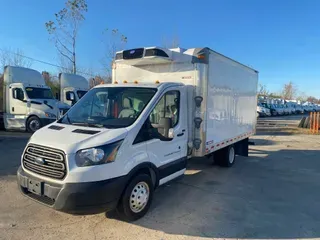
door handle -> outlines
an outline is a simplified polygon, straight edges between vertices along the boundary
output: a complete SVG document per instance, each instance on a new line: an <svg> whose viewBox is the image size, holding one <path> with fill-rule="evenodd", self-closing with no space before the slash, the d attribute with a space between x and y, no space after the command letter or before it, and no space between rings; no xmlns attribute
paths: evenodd
<svg viewBox="0 0 320 240"><path fill-rule="evenodd" d="M182 133L177 134L177 137L183 136L184 135L183 131Z"/></svg>
<svg viewBox="0 0 320 240"><path fill-rule="evenodd" d="M12 107L12 112L14 112L14 107Z"/></svg>

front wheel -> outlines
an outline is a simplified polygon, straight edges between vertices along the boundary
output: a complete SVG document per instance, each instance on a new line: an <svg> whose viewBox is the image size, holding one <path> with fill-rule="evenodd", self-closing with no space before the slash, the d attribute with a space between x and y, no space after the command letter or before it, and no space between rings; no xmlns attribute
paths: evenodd
<svg viewBox="0 0 320 240"><path fill-rule="evenodd" d="M41 128L41 122L39 118L35 116L31 116L33 117L30 117L27 121L26 125L27 131L33 133L39 129Z"/></svg>
<svg viewBox="0 0 320 240"><path fill-rule="evenodd" d="M118 205L117 210L121 218L127 221L134 221L144 216L147 212L151 204L154 190L153 184L151 179L149 175L145 174L139 174L133 178L129 184L126 188Z"/></svg>

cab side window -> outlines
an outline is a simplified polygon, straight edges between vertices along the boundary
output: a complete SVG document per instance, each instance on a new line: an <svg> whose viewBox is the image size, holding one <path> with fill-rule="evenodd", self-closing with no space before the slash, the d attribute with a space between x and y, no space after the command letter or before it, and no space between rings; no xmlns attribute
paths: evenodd
<svg viewBox="0 0 320 240"><path fill-rule="evenodd" d="M138 143L146 141L153 139L159 139L162 141L168 141L172 140L168 136L169 129L175 127L179 123L180 103L180 91L169 91L162 97L155 107L142 127L135 140L134 143Z"/></svg>
<svg viewBox="0 0 320 240"><path fill-rule="evenodd" d="M22 89L20 88L14 88L12 89L13 97L14 99L21 100L21 101L24 100L24 93Z"/></svg>
<svg viewBox="0 0 320 240"><path fill-rule="evenodd" d="M168 118L170 118L172 123L171 127L175 127L178 123L179 119L180 101L179 103L180 98L180 94L179 91L170 91L165 94L158 103L152 112L150 116L150 121L152 125L162 124L161 123L161 119Z"/></svg>

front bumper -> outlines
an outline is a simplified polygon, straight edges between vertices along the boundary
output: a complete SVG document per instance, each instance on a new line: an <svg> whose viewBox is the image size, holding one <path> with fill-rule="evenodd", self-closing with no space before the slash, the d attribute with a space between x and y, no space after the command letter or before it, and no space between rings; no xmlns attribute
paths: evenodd
<svg viewBox="0 0 320 240"><path fill-rule="evenodd" d="M127 182L126 176L95 182L72 183L58 184L47 182L32 176L27 173L20 167L17 173L17 179L19 188L22 194L34 200L51 207L56 210L72 214L94 214L109 211L115 209ZM40 184L41 194L36 194L28 190L29 181L38 181Z"/></svg>
<svg viewBox="0 0 320 240"><path fill-rule="evenodd" d="M56 119L44 118L40 118L41 125L42 127L52 123L56 121Z"/></svg>

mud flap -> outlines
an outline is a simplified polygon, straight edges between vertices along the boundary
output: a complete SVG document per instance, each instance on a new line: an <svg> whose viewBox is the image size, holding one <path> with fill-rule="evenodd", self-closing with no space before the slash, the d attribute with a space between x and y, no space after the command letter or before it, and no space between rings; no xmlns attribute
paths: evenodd
<svg viewBox="0 0 320 240"><path fill-rule="evenodd" d="M236 155L248 157L249 151L249 138L245 138L247 139L244 139L236 143L235 146Z"/></svg>

